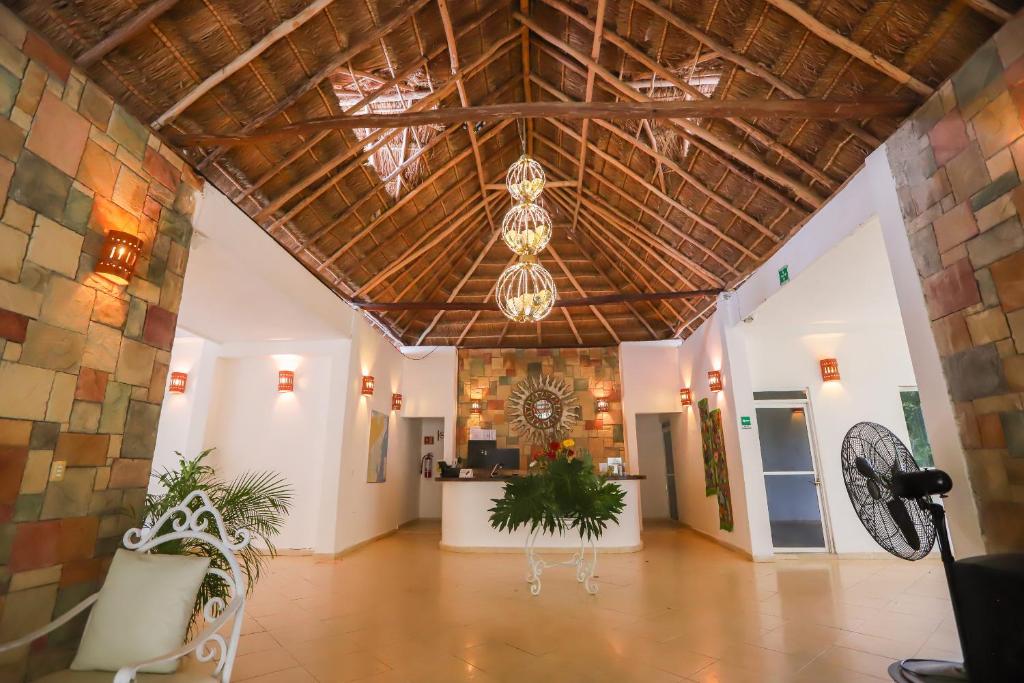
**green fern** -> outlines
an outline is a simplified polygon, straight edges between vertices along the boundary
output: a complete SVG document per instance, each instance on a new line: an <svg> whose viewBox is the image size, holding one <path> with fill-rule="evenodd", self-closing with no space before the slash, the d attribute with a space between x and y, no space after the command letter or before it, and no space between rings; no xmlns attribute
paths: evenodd
<svg viewBox="0 0 1024 683"><path fill-rule="evenodd" d="M599 539L609 522L616 522L624 507L625 491L618 485L594 473L590 456L568 458L563 451L543 467L532 469L529 475L510 480L505 485L503 498L493 500L495 506L489 510L491 526L498 530L513 532L526 525L531 532L539 529L551 535L575 529L582 538Z"/></svg>
<svg viewBox="0 0 1024 683"><path fill-rule="evenodd" d="M279 534L291 507L293 495L292 488L283 477L273 472L251 472L243 474L228 482L218 479L215 469L203 462L214 449L207 449L190 461L177 452L180 460L177 470L166 469L153 475L165 492L147 495L142 512L145 525L155 524L164 513L183 502L186 497L195 490L204 491L223 518L228 537L233 539L238 530L247 529L253 541L245 548L235 554L245 578L247 594L251 594L269 558L276 556L276 548L272 539ZM162 554L197 555L211 558L211 565L230 573L227 561L219 551L208 543L195 539L182 539L161 544L154 551ZM209 599L216 597L227 602L231 594L229 586L218 576L208 572L200 589L194 608L193 623ZM158 533L168 533L171 529L168 521ZM199 508L200 502L194 501L192 509Z"/></svg>

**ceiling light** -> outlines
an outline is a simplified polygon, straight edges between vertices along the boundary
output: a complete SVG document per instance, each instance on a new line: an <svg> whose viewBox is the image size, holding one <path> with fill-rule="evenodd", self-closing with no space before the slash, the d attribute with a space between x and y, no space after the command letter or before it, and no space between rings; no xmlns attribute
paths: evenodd
<svg viewBox="0 0 1024 683"><path fill-rule="evenodd" d="M549 314L557 298L557 289L551 275L537 260L535 256L526 256L507 268L499 277L496 286L496 298L500 309L505 316L514 322L538 322Z"/></svg>
<svg viewBox="0 0 1024 683"><path fill-rule="evenodd" d="M525 201L515 205L506 214L502 222L502 238L506 245L514 252L522 256L535 255L545 248L550 240L552 232L552 224L550 216L544 208L530 201Z"/></svg>
<svg viewBox="0 0 1024 683"><path fill-rule="evenodd" d="M508 170L506 178L507 189L515 200L521 202L533 202L541 193L545 184L545 174L541 165L527 154L523 155L513 163Z"/></svg>

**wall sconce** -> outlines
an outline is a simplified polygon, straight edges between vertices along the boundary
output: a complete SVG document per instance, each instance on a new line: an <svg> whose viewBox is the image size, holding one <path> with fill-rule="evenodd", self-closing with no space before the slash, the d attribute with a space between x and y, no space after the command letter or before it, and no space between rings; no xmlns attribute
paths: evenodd
<svg viewBox="0 0 1024 683"><path fill-rule="evenodd" d="M398 393L392 393L392 402L391 406L393 411L400 411L402 407L403 398L402 394Z"/></svg>
<svg viewBox="0 0 1024 683"><path fill-rule="evenodd" d="M837 359L833 358L820 359L820 371L823 382L838 381L840 380L840 373Z"/></svg>
<svg viewBox="0 0 1024 683"><path fill-rule="evenodd" d="M373 376L367 375L363 375L361 382L361 395L372 396L374 392L375 381Z"/></svg>
<svg viewBox="0 0 1024 683"><path fill-rule="evenodd" d="M598 398L595 405L597 414L608 413L610 405L608 400L605 398Z"/></svg>
<svg viewBox="0 0 1024 683"><path fill-rule="evenodd" d="M482 415L482 404L480 400L475 399L471 401L470 408L470 415Z"/></svg>
<svg viewBox="0 0 1024 683"><path fill-rule="evenodd" d="M277 388L278 392L286 393L294 391L294 382L295 372L288 370L281 370L278 374L278 384Z"/></svg>
<svg viewBox="0 0 1024 683"><path fill-rule="evenodd" d="M187 384L187 373L181 372L172 372L170 376L170 381L168 391L171 393L177 393L181 394L185 393Z"/></svg>
<svg viewBox="0 0 1024 683"><path fill-rule="evenodd" d="M713 392L717 392L722 391L723 386L721 372L717 370L707 372L709 390Z"/></svg>
<svg viewBox="0 0 1024 683"><path fill-rule="evenodd" d="M117 230L111 230L106 233L105 241L101 252L94 269L96 273L117 284L124 285L128 284L133 274L135 265L142 248L142 240L135 235Z"/></svg>
<svg viewBox="0 0 1024 683"><path fill-rule="evenodd" d="M692 405L692 394L690 388L680 388L680 402L682 406L688 406Z"/></svg>

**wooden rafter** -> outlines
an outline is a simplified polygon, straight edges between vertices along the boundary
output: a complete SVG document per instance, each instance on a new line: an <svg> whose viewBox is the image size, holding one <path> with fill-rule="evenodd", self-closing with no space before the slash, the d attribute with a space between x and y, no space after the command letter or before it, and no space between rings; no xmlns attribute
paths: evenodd
<svg viewBox="0 0 1024 683"><path fill-rule="evenodd" d="M361 35L359 40L337 54L286 96L248 121L240 131L246 134L260 127L295 104L302 96L316 88L336 71L368 48L376 45L381 37L386 35L411 18L431 0L414 0L412 4L394 15L381 25ZM196 164L201 170L223 155L226 150L219 147Z"/></svg>
<svg viewBox="0 0 1024 683"><path fill-rule="evenodd" d="M102 60L105 56L143 31L154 21L176 5L180 0L157 0L121 24L109 33L100 41L77 57L76 62L81 68L87 68Z"/></svg>
<svg viewBox="0 0 1024 683"><path fill-rule="evenodd" d="M281 23L249 48L209 76L176 102L150 124L154 130L158 130L182 113L194 102L248 64L282 38L301 27L335 0L313 0L314 1L297 14Z"/></svg>
<svg viewBox="0 0 1024 683"><path fill-rule="evenodd" d="M599 63L604 27L604 19L606 7L606 0L599 0L595 16L594 27L592 31L592 46L590 55L592 64L588 64L584 96L584 103L592 104L596 75L592 65ZM576 194L577 198L572 217L571 231L575 231L578 222L582 196L582 189L585 176L586 158L589 147L589 119L583 119L580 136L583 143L580 145L577 178Z"/></svg>
<svg viewBox="0 0 1024 683"><path fill-rule="evenodd" d="M933 93L934 89L885 59L875 54L829 27L809 13L799 5L791 0L767 0L767 2L789 16L818 37L921 95L928 96Z"/></svg>
<svg viewBox="0 0 1024 683"><path fill-rule="evenodd" d="M462 108L470 108L470 102L465 83L464 77L460 69L460 62L455 34L448 9L447 0L437 0L438 10L440 14L448 48L452 78L456 79L456 85ZM490 200L485 189L486 181L475 126L469 125L467 129L474 160L485 212L491 228L496 231L497 227L490 204Z"/></svg>
<svg viewBox="0 0 1024 683"><path fill-rule="evenodd" d="M992 20L1003 24L1013 16L1010 12L1000 7L990 0L965 0L966 4L976 11Z"/></svg>
<svg viewBox="0 0 1024 683"><path fill-rule="evenodd" d="M704 127L692 123L684 119L670 119L689 133L704 140L728 155L782 186L787 187L803 200L816 208L824 202L823 197L804 183L790 177L759 157L742 149L736 144L722 138ZM515 18L526 25L538 36L564 52L583 65L593 67L597 74L616 90L629 98L639 101L651 101L651 98L633 88L605 68L557 37L545 30L532 20L515 12Z"/></svg>

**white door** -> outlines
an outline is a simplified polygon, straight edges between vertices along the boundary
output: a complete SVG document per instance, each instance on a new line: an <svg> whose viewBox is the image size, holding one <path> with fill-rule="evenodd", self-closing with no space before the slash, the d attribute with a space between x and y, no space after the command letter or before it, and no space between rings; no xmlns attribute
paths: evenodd
<svg viewBox="0 0 1024 683"><path fill-rule="evenodd" d="M818 467L813 429L808 400L755 400L755 407L770 525L774 551L779 552L828 552L831 547Z"/></svg>

